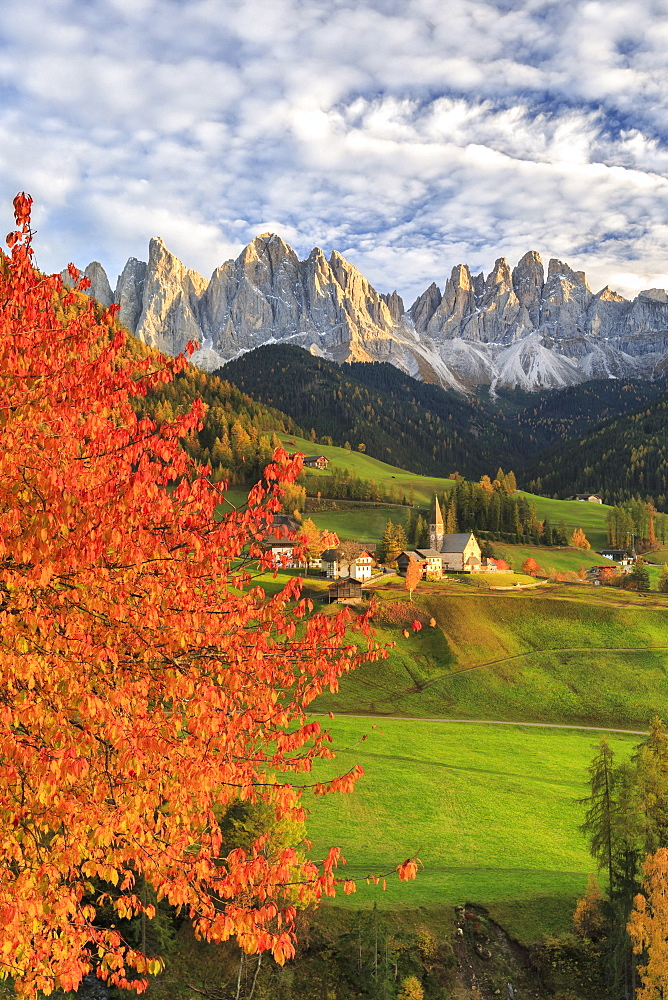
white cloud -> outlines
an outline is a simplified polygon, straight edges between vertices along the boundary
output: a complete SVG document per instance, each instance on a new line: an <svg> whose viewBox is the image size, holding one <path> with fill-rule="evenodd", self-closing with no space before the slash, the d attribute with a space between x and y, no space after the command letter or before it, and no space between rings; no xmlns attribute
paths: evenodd
<svg viewBox="0 0 668 1000"><path fill-rule="evenodd" d="M343 0L87 0L23 0L3 13L0 44L0 211L10 224L12 196L24 188L36 198L39 263L55 270L72 257L80 264L99 258L114 278L129 255L145 257L148 238L159 234L187 265L207 274L259 231L274 227L304 257L314 244L344 252L383 291L396 287L408 300L460 261L488 271L500 254L514 261L531 247L588 271L593 287L615 283L626 292L655 284L665 272L668 152L666 111L668 22L657 0L529 0L520 6L486 0L362 0L354 5Z"/></svg>

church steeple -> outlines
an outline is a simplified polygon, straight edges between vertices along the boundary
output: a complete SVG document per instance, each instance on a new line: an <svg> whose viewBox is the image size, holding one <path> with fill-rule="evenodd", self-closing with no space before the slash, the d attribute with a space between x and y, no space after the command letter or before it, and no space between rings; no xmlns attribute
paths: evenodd
<svg viewBox="0 0 668 1000"><path fill-rule="evenodd" d="M445 532L442 511L436 494L435 493L433 501L430 519L430 546L437 551L441 551Z"/></svg>

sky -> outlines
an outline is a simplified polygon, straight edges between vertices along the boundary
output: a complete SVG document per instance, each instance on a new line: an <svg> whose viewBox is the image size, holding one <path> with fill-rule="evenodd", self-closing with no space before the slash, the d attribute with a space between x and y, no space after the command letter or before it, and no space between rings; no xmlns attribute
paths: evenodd
<svg viewBox="0 0 668 1000"><path fill-rule="evenodd" d="M408 304L434 280L441 288L456 263L488 273L501 255L513 264L531 248L586 272L593 291L607 284L630 297L648 287L668 287L668 0L188 0L3 0L0 15L0 227L12 228L11 200L22 189L33 196L37 264L48 271L99 260L113 284L128 257L147 259L148 240L158 235L185 264L207 276L260 232L277 232L304 258L314 246L344 254L382 293L397 289Z"/></svg>

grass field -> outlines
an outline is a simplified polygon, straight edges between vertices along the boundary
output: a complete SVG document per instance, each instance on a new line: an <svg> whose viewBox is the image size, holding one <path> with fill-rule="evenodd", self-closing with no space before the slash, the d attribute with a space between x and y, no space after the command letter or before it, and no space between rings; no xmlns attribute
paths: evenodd
<svg viewBox="0 0 668 1000"><path fill-rule="evenodd" d="M448 478L428 477L413 474L386 464L362 453L331 446L314 445L309 441L292 436L281 435L284 444L291 450L299 450L307 454L324 454L334 465L352 470L361 478L375 480L378 484L387 487L394 485L408 493L412 487L417 506L428 508L435 492L441 493L452 489L454 482ZM570 533L579 526L583 529L594 550L607 544L606 516L610 508L604 505L555 500L537 496L522 491L530 503L535 503L538 516L542 519L548 517L550 523L557 526L563 519ZM336 522L342 529L320 522L321 514L314 518L320 527L326 527L348 537L373 537L367 533L363 535L353 534L357 515L353 512L339 512L343 515ZM382 517L382 526L388 518L398 520L390 514ZM346 535L345 524L351 525Z"/></svg>
<svg viewBox="0 0 668 1000"><path fill-rule="evenodd" d="M586 570L591 566L600 565L607 561L592 550L588 550L572 547L556 547L512 545L500 542L492 542L494 550L504 559L510 562L518 570L527 558L534 558L544 572L545 577L551 569L557 572L577 572L583 566Z"/></svg>
<svg viewBox="0 0 668 1000"><path fill-rule="evenodd" d="M338 712L332 726L339 747L339 769L362 762L368 774L353 795L315 799L309 825L315 856L327 846L341 845L350 862L343 872L354 877L387 872L408 855L417 854L425 866L414 884L388 883L387 891L363 884L352 897L337 897L335 905L350 909L378 905L384 912L435 911L456 903L480 903L518 939L528 942L569 930L574 903L595 867L578 830L583 809L574 802L586 792L587 768L600 733L532 728L521 723L538 722L644 730L652 714L668 718L668 595L628 593L614 589L548 583L532 590L494 591L480 588L480 581L454 576L436 584L420 583L411 606L400 578L386 578L376 593L378 607L374 622L378 639L389 646L387 659L368 664L342 680L339 692L321 694L312 707L315 712ZM532 555L546 573L574 571L603 561L592 551L606 543L605 506L531 497L541 518L585 530L593 550L493 544L501 556L510 556L516 569ZM292 440L288 447L318 452L376 482L414 491L417 503L428 506L434 491L450 490L453 482L411 475L358 453ZM387 519L403 521L401 509L361 509L313 515L317 524L344 537L378 542ZM624 758L642 737L609 735L616 751ZM321 601L328 581L307 577L305 590ZM503 720L517 724L505 726L436 722L440 719ZM269 593L283 585L290 572L261 579ZM415 615L436 625L413 633L409 623ZM375 721L379 726L363 745L354 745ZM651 558L668 562L668 548ZM661 569L650 568L653 588ZM505 582L498 576L487 581L492 585Z"/></svg>
<svg viewBox="0 0 668 1000"><path fill-rule="evenodd" d="M415 882L399 883L396 877L388 880L387 891L362 883L356 894L336 900L336 904L356 908L377 905L382 909L426 907L475 902L485 905L519 939L527 942L568 928L575 901L595 866L578 831L583 809L574 801L586 794L587 768L601 733L521 727L386 720L374 731L369 720L338 717L327 725L340 749L336 762L318 765L318 776L361 763L366 773L353 794L312 800L309 830L315 858L328 846L341 846L348 863L341 873L352 878L389 872L408 856L418 855L424 866ZM625 759L642 737L607 735L619 760ZM370 735L362 745L355 745L366 732Z"/></svg>
<svg viewBox="0 0 668 1000"><path fill-rule="evenodd" d="M324 710L407 716L537 721L643 729L654 713L668 719L668 597L649 598L605 588L553 587L517 592L477 591L460 584L416 596L413 608L406 603L404 620L388 622L381 602L402 600L398 591L377 594L380 603L374 624L380 641L394 644L385 660L367 664L345 679L338 694L322 694L315 704ZM402 631L417 609L437 623L404 637Z"/></svg>

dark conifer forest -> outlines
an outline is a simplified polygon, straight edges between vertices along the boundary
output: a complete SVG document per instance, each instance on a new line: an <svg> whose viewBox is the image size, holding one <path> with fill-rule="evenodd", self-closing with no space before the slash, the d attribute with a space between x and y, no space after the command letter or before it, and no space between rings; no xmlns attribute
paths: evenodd
<svg viewBox="0 0 668 1000"><path fill-rule="evenodd" d="M659 510L666 510L668 463L668 391L665 378L654 382L635 380L597 380L557 391L530 394L519 390L465 397L446 391L439 386L418 382L389 364L352 363L339 366L293 346L270 345L253 351L226 365L219 374L254 399L285 412L316 441L355 448L362 443L367 454L416 473L443 476L457 473L473 481L500 464L515 470L520 487L550 497L590 491L612 504L635 498L654 501Z"/></svg>

